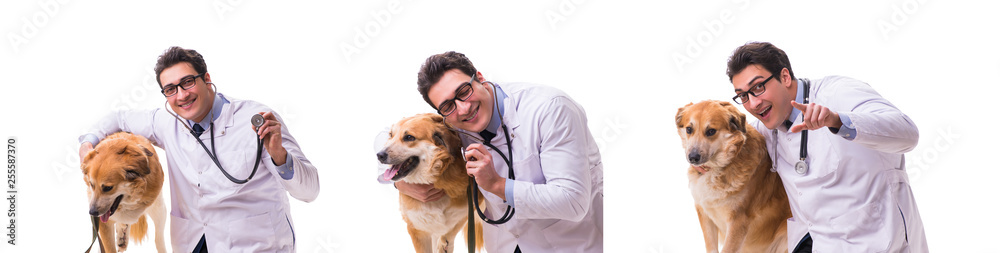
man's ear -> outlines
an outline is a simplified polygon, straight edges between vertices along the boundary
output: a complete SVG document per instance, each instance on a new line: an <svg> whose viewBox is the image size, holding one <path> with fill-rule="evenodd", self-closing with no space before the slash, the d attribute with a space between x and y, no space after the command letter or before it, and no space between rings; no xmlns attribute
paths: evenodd
<svg viewBox="0 0 1000 253"><path fill-rule="evenodd" d="M203 75L204 81L204 82L208 83L212 83L210 75L211 74L207 72Z"/></svg>
<svg viewBox="0 0 1000 253"><path fill-rule="evenodd" d="M485 82L486 80L484 76L481 72L477 71L476 74L476 81L477 81L481 83Z"/></svg>
<svg viewBox="0 0 1000 253"><path fill-rule="evenodd" d="M693 103L689 103L683 107L679 108L677 113L675 117L676 124L677 128L681 128L682 127L682 123L681 123L685 110L689 107L693 105Z"/></svg>
<svg viewBox="0 0 1000 253"><path fill-rule="evenodd" d="M793 83L791 77L790 72L787 68L783 68L780 72L779 78L781 79L781 82L786 88L790 88Z"/></svg>

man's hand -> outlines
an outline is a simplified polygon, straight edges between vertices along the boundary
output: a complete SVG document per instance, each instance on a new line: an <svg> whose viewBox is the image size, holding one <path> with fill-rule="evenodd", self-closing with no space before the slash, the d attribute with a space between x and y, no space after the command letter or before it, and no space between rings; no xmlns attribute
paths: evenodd
<svg viewBox="0 0 1000 253"><path fill-rule="evenodd" d="M79 154L80 162L83 163L84 159L87 155L88 153L94 149L93 144L90 144L92 143L84 141L81 145L79 150Z"/></svg>
<svg viewBox="0 0 1000 253"><path fill-rule="evenodd" d="M796 101L791 101L791 105L802 112L803 120L801 124L793 126L789 129L791 132L796 133L805 129L810 130L815 130L824 127L831 127L839 129L842 125L839 114L830 110L826 107L814 103L804 104L797 103Z"/></svg>
<svg viewBox="0 0 1000 253"><path fill-rule="evenodd" d="M489 192L499 196L506 201L505 196L505 178L501 178L495 170L493 165L492 156L488 151L484 145L476 143L468 146L464 154L467 161L466 165L467 173L474 178L479 186Z"/></svg>
<svg viewBox="0 0 1000 253"><path fill-rule="evenodd" d="M287 150L282 146L281 125L272 112L259 112L259 114L263 116L265 121L258 129L254 129L260 137L258 137L264 140L264 146L272 158L272 163L277 166L283 165L286 161Z"/></svg>
<svg viewBox="0 0 1000 253"><path fill-rule="evenodd" d="M402 193L413 198L418 200L422 202L430 202L435 201L446 195L442 189L434 188L433 184L412 184L400 181L394 183L395 187Z"/></svg>

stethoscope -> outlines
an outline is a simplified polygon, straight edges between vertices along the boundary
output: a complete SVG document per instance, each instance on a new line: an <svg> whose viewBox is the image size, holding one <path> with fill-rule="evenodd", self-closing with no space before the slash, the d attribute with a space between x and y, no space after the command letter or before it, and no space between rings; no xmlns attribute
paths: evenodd
<svg viewBox="0 0 1000 253"><path fill-rule="evenodd" d="M808 130L803 130L801 134L800 152L800 156L799 160L795 165L795 170L799 175L803 175L807 173L809 169L808 163L806 162L807 152L807 148ZM804 104L809 104L809 87L810 85L808 80L803 80L804 84Z"/></svg>
<svg viewBox="0 0 1000 253"><path fill-rule="evenodd" d="M800 153L799 161L795 165L795 172L800 175L804 175L809 171L809 166L806 160L807 156L807 152L808 130L804 130L801 132ZM775 144L774 147L774 151L772 154L772 166L771 171L776 173L776 168L777 164L776 160L777 154L777 129L774 129L772 132L773 139ZM810 85L808 80L803 80L804 88L804 96L803 104L809 104L809 87Z"/></svg>
<svg viewBox="0 0 1000 253"><path fill-rule="evenodd" d="M167 112L174 116L177 121L186 128L189 129L190 134L196 139L213 161L215 164L228 179L234 183L239 184L246 184L255 174L261 161L261 157L263 149L263 141L257 133L257 147L256 158L253 169L250 174L246 179L237 179L230 174L222 167L220 162L217 157L215 150L214 137L214 124L213 120L210 120L210 137L212 149L210 151L201 139L195 134L194 130L179 118L176 114L171 112L167 106L166 100L163 105ZM251 124L257 129L264 124L264 118L259 114L254 114L251 118ZM214 111L210 109L210 119L214 119ZM214 83L207 83L213 85L213 91L218 91Z"/></svg>
<svg viewBox="0 0 1000 253"><path fill-rule="evenodd" d="M479 206L479 198L474 189L478 189L478 185L473 176L469 178L470 184L467 190L467 195L469 195L470 203L469 202L470 208L474 206L480 218L485 222L489 224L503 224L507 222L513 217L514 210L509 204L507 207L504 214L500 219L494 220L487 218ZM482 143L487 146L497 151L497 152L508 166L508 178L514 180L515 178L512 163L508 156L504 155L500 149L488 142L488 140L483 140ZM503 130L505 139L507 143L508 154L512 157L512 146L509 131L504 121L502 112L500 113L501 127ZM496 94L496 88L494 83L487 81L483 83L489 83L493 88L494 103L495 105L493 109L498 110L499 106ZM481 139L463 131L456 131L476 140L480 140ZM470 228L472 223L470 219ZM464 157L464 148L463 151L463 159Z"/></svg>

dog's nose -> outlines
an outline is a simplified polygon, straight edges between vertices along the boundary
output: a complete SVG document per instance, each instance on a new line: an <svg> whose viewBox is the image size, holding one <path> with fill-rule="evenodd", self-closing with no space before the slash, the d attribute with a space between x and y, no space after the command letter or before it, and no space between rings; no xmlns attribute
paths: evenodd
<svg viewBox="0 0 1000 253"><path fill-rule="evenodd" d="M101 214L96 210L97 209L93 207L89 210L89 214L92 216L97 216Z"/></svg>
<svg viewBox="0 0 1000 253"><path fill-rule="evenodd" d="M378 151L377 156L378 160L383 163L386 163L388 158L388 155L384 150L379 152Z"/></svg>
<svg viewBox="0 0 1000 253"><path fill-rule="evenodd" d="M697 153L696 151L694 152L689 153L688 158L689 163L694 164L695 164L699 163L701 159L701 156L698 151Z"/></svg>

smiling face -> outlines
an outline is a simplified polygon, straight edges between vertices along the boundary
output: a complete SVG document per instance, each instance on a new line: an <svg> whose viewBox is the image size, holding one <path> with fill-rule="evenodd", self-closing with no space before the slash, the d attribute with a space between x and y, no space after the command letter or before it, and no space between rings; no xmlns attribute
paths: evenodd
<svg viewBox="0 0 1000 253"><path fill-rule="evenodd" d="M750 95L748 101L743 104L744 108L751 114L758 119L769 129L775 129L788 118L792 110L790 101L794 101L797 87L790 76L786 68L779 73L765 84L765 91L757 96ZM736 94L747 91L752 87L768 79L773 74L757 64L751 64L733 76L732 82Z"/></svg>
<svg viewBox="0 0 1000 253"><path fill-rule="evenodd" d="M449 115L444 119L450 124L455 127L472 132L480 132L486 128L492 116L494 101L490 84L483 83L485 80L480 73L476 73L477 80L472 82L472 95L464 101L455 100L456 110ZM472 77L463 73L457 69L452 69L445 72L437 83L433 84L428 91L428 97L436 109L440 108L441 104L447 100L454 99L458 88L465 83L470 81Z"/></svg>
<svg viewBox="0 0 1000 253"><path fill-rule="evenodd" d="M207 83L211 82L210 74L206 73L200 78L196 78L194 86L186 90L177 86L177 93L171 96L166 98L168 103L173 111L179 116L192 121L199 122L207 116L211 110L214 99L214 92ZM186 62L181 62L164 69L160 74L161 89L168 85L178 84L184 78L190 76L197 76L198 74L190 63Z"/></svg>

